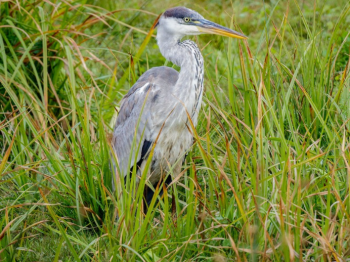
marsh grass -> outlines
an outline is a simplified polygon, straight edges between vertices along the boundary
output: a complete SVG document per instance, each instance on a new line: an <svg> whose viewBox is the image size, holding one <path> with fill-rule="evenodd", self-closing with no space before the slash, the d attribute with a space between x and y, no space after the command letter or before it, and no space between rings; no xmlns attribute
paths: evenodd
<svg viewBox="0 0 350 262"><path fill-rule="evenodd" d="M152 201L146 216L142 214L142 189L147 181L141 179L139 191L132 179L112 192L112 174L110 170L110 136L120 99L143 72L151 67L169 63L161 57L149 30L158 12L175 3L168 2L140 3L135 0L129 1L122 9L116 3L99 1L1 1L0 39L0 261L281 261L346 261L350 256L350 203L349 192L350 170L350 104L349 49L350 4L345 1L304 2L300 1L250 1L191 3L191 7L210 19L232 27L238 26L250 37L246 42L204 35L195 40L202 49L206 70L205 94L198 127L194 132L195 142L185 162L183 171L174 183L173 190L165 191L163 197Z"/></svg>

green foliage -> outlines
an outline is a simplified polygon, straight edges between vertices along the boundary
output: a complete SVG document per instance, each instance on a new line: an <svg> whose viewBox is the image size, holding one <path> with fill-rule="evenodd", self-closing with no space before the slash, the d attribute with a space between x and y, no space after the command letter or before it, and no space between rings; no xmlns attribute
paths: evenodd
<svg viewBox="0 0 350 262"><path fill-rule="evenodd" d="M205 94L194 144L186 160L183 171L174 184L173 191L165 191L164 196L152 202L147 215L142 214L142 194L146 181L142 178L137 190L134 180L119 183L115 193L112 189L110 142L113 124L120 100L141 74L151 67L164 64L171 66L159 53L155 40L146 37L157 14L174 4L170 1L129 1L121 7L116 1L33 1L1 1L0 15L0 261L288 261L344 261L350 257L349 234L350 205L349 196L350 166L350 105L349 48L350 6L348 1L239 1L195 1L188 5L209 19L227 26L240 28L250 38L246 41L204 35L194 39L202 49L206 67Z"/></svg>

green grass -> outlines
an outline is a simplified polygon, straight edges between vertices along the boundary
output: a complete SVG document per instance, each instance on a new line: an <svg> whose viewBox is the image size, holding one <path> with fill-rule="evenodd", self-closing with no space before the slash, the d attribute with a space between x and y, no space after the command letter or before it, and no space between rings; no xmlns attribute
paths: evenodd
<svg viewBox="0 0 350 262"><path fill-rule="evenodd" d="M154 200L146 216L141 215L142 191L145 181L141 181L138 192L133 182L118 187L116 193L111 190L112 176L109 166L111 134L120 100L140 75L149 68L163 64L173 66L159 54L155 39L146 37L156 16L166 9L186 2L131 0L123 4L112 1L18 1L1 1L0 19L0 261L321 261L347 261L350 256L350 131L350 61L350 5L346 0L332 1L191 1L187 6L196 10L209 19L233 28L240 28L249 38L246 42L208 35L193 38L202 50L205 61L205 92L194 144L184 164L184 170L174 185L174 192L166 192L158 204ZM172 201L176 205L175 215L171 207Z"/></svg>

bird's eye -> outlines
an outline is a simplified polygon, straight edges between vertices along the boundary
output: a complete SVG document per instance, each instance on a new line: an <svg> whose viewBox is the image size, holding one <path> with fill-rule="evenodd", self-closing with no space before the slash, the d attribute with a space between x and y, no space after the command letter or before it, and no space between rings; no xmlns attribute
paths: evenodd
<svg viewBox="0 0 350 262"><path fill-rule="evenodd" d="M184 21L187 23L191 21L191 19L187 17L186 17L185 16Z"/></svg>

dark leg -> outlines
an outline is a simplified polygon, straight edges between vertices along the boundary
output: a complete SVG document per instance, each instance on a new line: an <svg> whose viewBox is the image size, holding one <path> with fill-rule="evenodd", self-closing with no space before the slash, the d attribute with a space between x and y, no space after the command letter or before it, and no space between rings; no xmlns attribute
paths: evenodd
<svg viewBox="0 0 350 262"><path fill-rule="evenodd" d="M154 191L146 185L145 184L144 195L144 204L143 202L144 208L144 212L146 215L149 205L150 205L154 195ZM162 181L159 181L158 183L153 186L155 187L159 186L160 188L159 194L160 198L162 196L164 192L163 191ZM168 188L172 181L171 175L169 174L164 182L165 186Z"/></svg>
<svg viewBox="0 0 350 262"><path fill-rule="evenodd" d="M143 200L144 211L145 215L147 213L148 207L150 204L152 200L154 193L154 191L146 185L145 184L144 193L144 202Z"/></svg>
<svg viewBox="0 0 350 262"><path fill-rule="evenodd" d="M171 175L169 174L166 179L164 183L166 187L167 189L169 185L170 185L172 181ZM159 194L161 196L162 196L164 192L163 193L163 188L162 186Z"/></svg>

